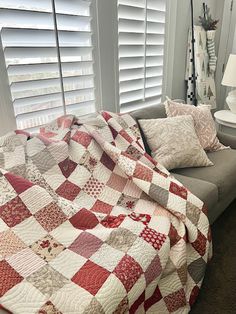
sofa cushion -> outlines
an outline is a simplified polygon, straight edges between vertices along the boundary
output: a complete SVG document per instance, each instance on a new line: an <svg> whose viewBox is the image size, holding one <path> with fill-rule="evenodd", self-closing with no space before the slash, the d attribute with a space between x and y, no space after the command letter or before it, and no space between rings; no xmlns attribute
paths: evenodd
<svg viewBox="0 0 236 314"><path fill-rule="evenodd" d="M139 126L140 127L139 123L138 121L141 119L150 119L165 118L167 117L165 109L165 107L162 103L161 105L150 106L143 109L135 110L137 111L130 112L130 114L137 122ZM142 137L146 152L150 155L151 155L151 151L145 137L143 132L141 128L140 128L140 132Z"/></svg>
<svg viewBox="0 0 236 314"><path fill-rule="evenodd" d="M207 207L209 212L213 210L214 210L215 206L218 201L218 191L217 186L212 183L194 178L181 175L180 174L172 173L173 176L181 183L191 192L200 199L204 202Z"/></svg>
<svg viewBox="0 0 236 314"><path fill-rule="evenodd" d="M195 178L215 184L218 188L219 200L222 200L223 198L228 196L229 193L234 193L236 197L235 187L236 189L236 150L229 149L221 151L208 153L209 159L213 162L214 166L206 168L204 167L196 168L180 169L176 169L172 172L179 174L186 176Z"/></svg>
<svg viewBox="0 0 236 314"><path fill-rule="evenodd" d="M171 118L151 119L141 119L139 122L151 150L152 157L166 168L169 169L191 167L208 166L212 166L212 162L208 158L200 143L194 127L194 121L191 115L184 115Z"/></svg>

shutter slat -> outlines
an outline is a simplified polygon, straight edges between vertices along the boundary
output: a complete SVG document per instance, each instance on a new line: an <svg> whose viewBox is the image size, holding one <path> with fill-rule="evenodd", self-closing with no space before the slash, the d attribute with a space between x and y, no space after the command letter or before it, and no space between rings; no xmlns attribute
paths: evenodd
<svg viewBox="0 0 236 314"><path fill-rule="evenodd" d="M145 104L150 103L150 99L159 102L162 90L163 78L165 34L166 4L166 0L145 0L141 1L133 0L118 0L118 28L119 34L118 38L119 52L119 72L120 94L120 104L122 112L129 108L143 107Z"/></svg>
<svg viewBox="0 0 236 314"><path fill-rule="evenodd" d="M1 36L7 68L15 113L18 127L34 129L63 113L61 86L59 70L58 57L54 20L51 0L34 1L30 0L0 0L0 18ZM76 0L70 0L69 6L67 0L55 0L56 16L58 31L59 46L62 64L62 75L66 106L72 112L74 107L79 111L79 106L87 103L89 112L95 108L94 93L93 54L90 5L92 1Z"/></svg>
<svg viewBox="0 0 236 314"><path fill-rule="evenodd" d="M50 30L21 29L9 28L2 28L2 40L4 43L4 47L12 46L23 47L55 47L56 44L55 39L55 35L54 31ZM59 31L59 37L60 45L63 47L69 46L70 47L87 46L91 46L91 32L83 32L63 31Z"/></svg>

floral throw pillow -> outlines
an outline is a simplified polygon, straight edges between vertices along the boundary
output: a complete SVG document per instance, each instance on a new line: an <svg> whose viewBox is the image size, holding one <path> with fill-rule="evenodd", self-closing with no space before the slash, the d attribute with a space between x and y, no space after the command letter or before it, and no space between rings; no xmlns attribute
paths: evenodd
<svg viewBox="0 0 236 314"><path fill-rule="evenodd" d="M169 99L166 100L165 105L166 113L168 117L173 117L186 115L190 115L193 117L195 129L200 142L204 150L214 152L212 151L217 151L227 149L224 145L220 143L217 137L217 133L214 121L209 107L204 105L196 107L192 105L184 104L175 102Z"/></svg>
<svg viewBox="0 0 236 314"><path fill-rule="evenodd" d="M143 120L139 120L140 125L146 138L148 144L152 152L152 157L169 170L179 168L196 167L211 166L213 164L208 158L200 143L194 128L194 122L192 116L188 115L189 116L182 116L178 117L157 119Z"/></svg>

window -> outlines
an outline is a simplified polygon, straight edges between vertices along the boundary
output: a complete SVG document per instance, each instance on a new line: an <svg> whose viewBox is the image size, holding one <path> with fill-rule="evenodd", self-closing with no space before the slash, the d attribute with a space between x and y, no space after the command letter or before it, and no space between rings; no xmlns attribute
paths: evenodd
<svg viewBox="0 0 236 314"><path fill-rule="evenodd" d="M118 28L119 36L118 40L119 52L119 82L120 108L121 112L136 109L148 105L156 104L161 102L162 93L164 58L165 27L166 7L166 0L118 0Z"/></svg>
<svg viewBox="0 0 236 314"><path fill-rule="evenodd" d="M27 0L0 0L0 20L1 38L5 59L15 115L18 128L33 130L57 117L66 113L86 114L95 110L95 92L93 62L92 25L90 1L80 0L41 0L37 1Z"/></svg>

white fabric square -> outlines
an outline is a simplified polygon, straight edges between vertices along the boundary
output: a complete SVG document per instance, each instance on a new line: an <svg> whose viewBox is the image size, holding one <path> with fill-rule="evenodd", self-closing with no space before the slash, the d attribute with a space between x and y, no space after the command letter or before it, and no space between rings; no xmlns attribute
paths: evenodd
<svg viewBox="0 0 236 314"><path fill-rule="evenodd" d="M56 162L59 163L63 161L67 158L68 158L68 146L66 142L63 141L59 142L53 143L48 146L48 150L53 157Z"/></svg>
<svg viewBox="0 0 236 314"><path fill-rule="evenodd" d="M89 292L75 284L75 283L72 282L65 285L60 289L53 294L50 299L51 302L56 305L57 309L63 313L69 313L67 314L78 313L83 313L88 305L89 305L93 297Z"/></svg>
<svg viewBox="0 0 236 314"><path fill-rule="evenodd" d="M106 184L110 178L110 177L112 173L109 169L104 166L103 164L99 163L94 170L93 174L94 178L101 182L102 183Z"/></svg>
<svg viewBox="0 0 236 314"><path fill-rule="evenodd" d="M27 142L26 149L27 154L30 158L31 157L44 150L45 149L45 145L39 138L35 137L34 138Z"/></svg>
<svg viewBox="0 0 236 314"><path fill-rule="evenodd" d="M79 163L86 150L85 147L80 144L76 142L72 139L70 142L69 149L69 155L72 161Z"/></svg>
<svg viewBox="0 0 236 314"><path fill-rule="evenodd" d="M104 313L113 313L122 300L123 300L127 293L123 285L117 277L113 274L111 274L107 279L106 281L97 293L95 298L99 301L102 306ZM111 290L112 292L112 303L111 300Z"/></svg>
<svg viewBox="0 0 236 314"><path fill-rule="evenodd" d="M42 238L47 234L47 231L39 224L35 218L31 216L32 217L30 217L26 219L22 222L11 229L14 231L14 232L25 244L30 245Z"/></svg>
<svg viewBox="0 0 236 314"><path fill-rule="evenodd" d="M45 173L44 172L44 177L47 182L51 187L54 191L62 185L66 179L64 175L63 175L59 166L57 165L56 165L50 169Z"/></svg>
<svg viewBox="0 0 236 314"><path fill-rule="evenodd" d="M66 278L71 279L79 270L86 262L88 260L82 256L79 255L70 250L67 249L62 252L54 259L49 263L52 267L65 276Z"/></svg>
<svg viewBox="0 0 236 314"><path fill-rule="evenodd" d="M69 221L65 221L65 222L51 232L50 233L55 239L66 247L70 246L79 235L82 231L73 227L71 223Z"/></svg>
<svg viewBox="0 0 236 314"><path fill-rule="evenodd" d="M35 272L45 265L46 265L46 262L32 251L29 247L17 253L6 259L7 261L21 276L25 278L29 276L33 273Z"/></svg>
<svg viewBox="0 0 236 314"><path fill-rule="evenodd" d="M125 255L125 253L117 250L110 246L106 244L103 244L97 252L90 257L90 260L108 270L111 272L113 271L119 262Z"/></svg>
<svg viewBox="0 0 236 314"><path fill-rule="evenodd" d="M116 205L121 195L121 192L115 190L107 186L103 189L103 190L100 196L99 195L99 200L103 201L104 202L113 206Z"/></svg>
<svg viewBox="0 0 236 314"><path fill-rule="evenodd" d="M13 167L15 167L20 165L25 164L25 154L24 147L22 146L17 146L19 147L15 147L14 151L10 152L4 152L5 169L9 169Z"/></svg>
<svg viewBox="0 0 236 314"><path fill-rule="evenodd" d="M76 168L69 177L68 180L76 185L81 189L82 189L87 182L91 176L91 174L88 169L87 170L84 166L78 165Z"/></svg>
<svg viewBox="0 0 236 314"><path fill-rule="evenodd" d="M34 214L41 209L50 204L53 200L51 196L42 188L36 185L31 187L19 195L24 203L28 208L32 214Z"/></svg>
<svg viewBox="0 0 236 314"><path fill-rule="evenodd" d="M0 218L0 232L6 231L8 228L9 230L9 228L4 221Z"/></svg>
<svg viewBox="0 0 236 314"><path fill-rule="evenodd" d="M10 308L12 313L17 314L23 314L21 313L28 314L37 313L46 301L47 298L36 288L30 283L25 281L24 281L19 284L15 286L7 292L6 293L1 299L1 305L6 308Z"/></svg>
<svg viewBox="0 0 236 314"><path fill-rule="evenodd" d="M144 272L145 272L150 264L150 260L151 262L155 257L157 255L157 251L154 249L152 245L146 242L143 238L139 237L135 240L135 241L132 246L128 251L127 254L134 258L134 260L138 262L142 268ZM144 253L145 251L145 255Z"/></svg>

